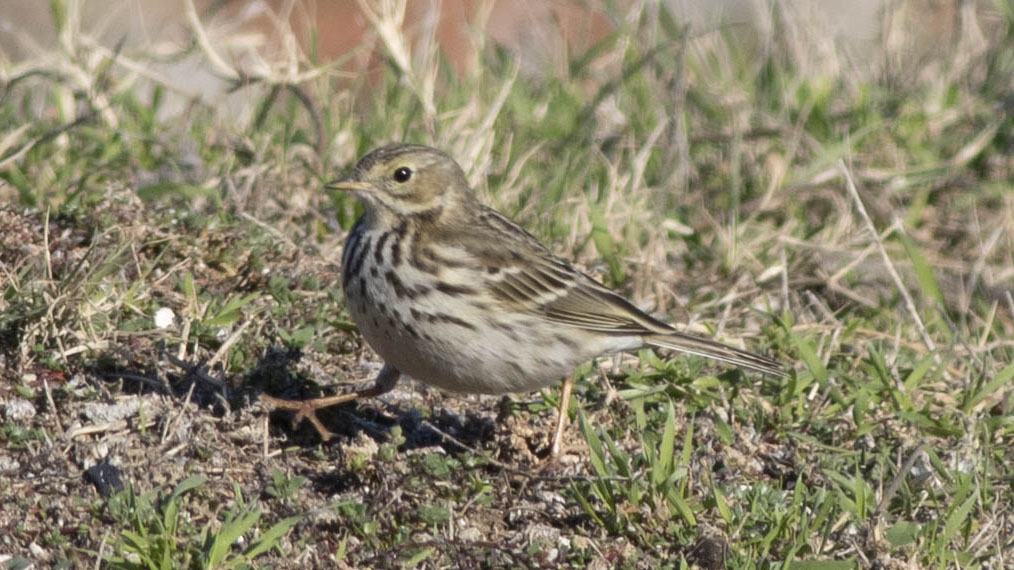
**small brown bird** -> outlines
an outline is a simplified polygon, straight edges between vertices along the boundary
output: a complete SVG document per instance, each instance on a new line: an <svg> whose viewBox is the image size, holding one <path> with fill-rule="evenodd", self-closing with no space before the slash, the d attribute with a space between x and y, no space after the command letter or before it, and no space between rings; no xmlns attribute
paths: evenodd
<svg viewBox="0 0 1014 570"><path fill-rule="evenodd" d="M360 398L380 395L392 389L402 373L449 391L492 394L533 391L563 378L559 416L550 454L557 455L566 420L574 367L600 355L652 346L703 356L761 373L784 375L779 362L702 338L685 334L648 315L589 276L554 255L533 236L501 214L479 203L470 192L464 172L451 157L431 147L399 144L379 148L360 159L350 177L330 184L329 188L353 193L365 210L348 235L342 259L342 279L350 313L367 342L386 362L372 386L335 396L299 401L261 396L267 404L297 412L296 420L309 419L325 441L332 435L315 416L315 410Z"/></svg>

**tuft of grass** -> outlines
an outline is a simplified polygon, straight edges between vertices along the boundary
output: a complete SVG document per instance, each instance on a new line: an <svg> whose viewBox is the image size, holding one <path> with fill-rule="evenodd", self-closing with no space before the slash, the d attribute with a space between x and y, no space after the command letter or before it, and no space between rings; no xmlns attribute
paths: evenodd
<svg viewBox="0 0 1014 570"><path fill-rule="evenodd" d="M202 526L184 517L185 498L195 493L207 480L202 476L192 476L183 480L167 495L158 495L153 491L138 495L129 489L122 491L110 499L107 509L108 516L125 527L114 542L112 555L103 560L111 568L133 569L138 568L163 569L190 567L205 569L249 567L251 562L270 550L277 548L282 537L301 520L300 516L286 518L267 528L260 528L261 509L254 504L244 504L242 495L237 492L235 505L222 513L220 521L212 520ZM233 547L239 540L249 545L240 552L234 552ZM248 533L255 533L254 537L243 539Z"/></svg>

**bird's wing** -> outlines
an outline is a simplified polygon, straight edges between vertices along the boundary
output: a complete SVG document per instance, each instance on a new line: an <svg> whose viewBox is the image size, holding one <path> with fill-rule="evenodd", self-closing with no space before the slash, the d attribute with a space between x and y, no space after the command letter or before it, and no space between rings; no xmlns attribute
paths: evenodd
<svg viewBox="0 0 1014 570"><path fill-rule="evenodd" d="M649 316L618 295L566 262L554 256L533 236L505 217L490 209L483 208L481 212L482 219L470 229L480 228L491 235L468 240L473 258L485 263L488 268L486 281L490 294L512 310L540 317L556 323L604 333L629 335L662 334L675 331L671 327Z"/></svg>

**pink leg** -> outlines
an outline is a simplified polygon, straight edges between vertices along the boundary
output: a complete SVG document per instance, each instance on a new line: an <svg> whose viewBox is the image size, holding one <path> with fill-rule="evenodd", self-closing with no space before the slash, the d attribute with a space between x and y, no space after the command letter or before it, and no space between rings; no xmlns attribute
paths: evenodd
<svg viewBox="0 0 1014 570"><path fill-rule="evenodd" d="M329 441L333 434L319 420L316 415L316 410L348 402L360 398L375 397L390 391L396 384L400 376L400 372L389 364L385 364L372 385L364 389L354 390L344 394L305 400L285 400L262 394L259 398L261 402L271 407L295 411L294 426L305 419L309 420L319 434L323 441Z"/></svg>
<svg viewBox="0 0 1014 570"><path fill-rule="evenodd" d="M550 451L550 459L555 458L558 456L564 431L568 421L569 402L574 382L572 377L568 377L563 380L561 390L560 407L558 413L558 419L555 433Z"/></svg>

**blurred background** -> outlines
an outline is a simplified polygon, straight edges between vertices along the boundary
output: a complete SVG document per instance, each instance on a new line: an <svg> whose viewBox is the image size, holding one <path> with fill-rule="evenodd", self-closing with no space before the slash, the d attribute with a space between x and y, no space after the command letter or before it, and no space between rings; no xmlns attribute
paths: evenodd
<svg viewBox="0 0 1014 570"><path fill-rule="evenodd" d="M294 64L290 59L293 41L303 57L319 62L340 62L341 69L360 72L375 67L384 48L380 30L371 25L403 3L397 24L406 44L402 55L425 52L425 44L433 43L457 72L475 72L480 47L490 43L518 57L524 74L564 73L568 63L623 27L624 13L663 10L694 35L728 32L755 50L787 49L807 73L834 76L844 69L866 76L892 74L907 75L909 81L926 74L940 73L931 63L958 48L981 43L1002 24L986 0L791 0L777 3L760 0L672 0L656 2L621 0L604 4L594 1L560 0L510 2L487 0L425 0L398 3L387 0L196 0L185 2L150 0L121 0L110 2L89 0L68 3L66 36L70 29L107 48L135 49L150 45L167 59L188 44L194 16L199 19L208 40L227 61L241 67L259 62L274 65ZM30 0L5 0L0 17L0 54L10 64L53 51L61 41L48 3ZM213 98L226 88L213 77L213 67L178 61L157 68L181 87Z"/></svg>

